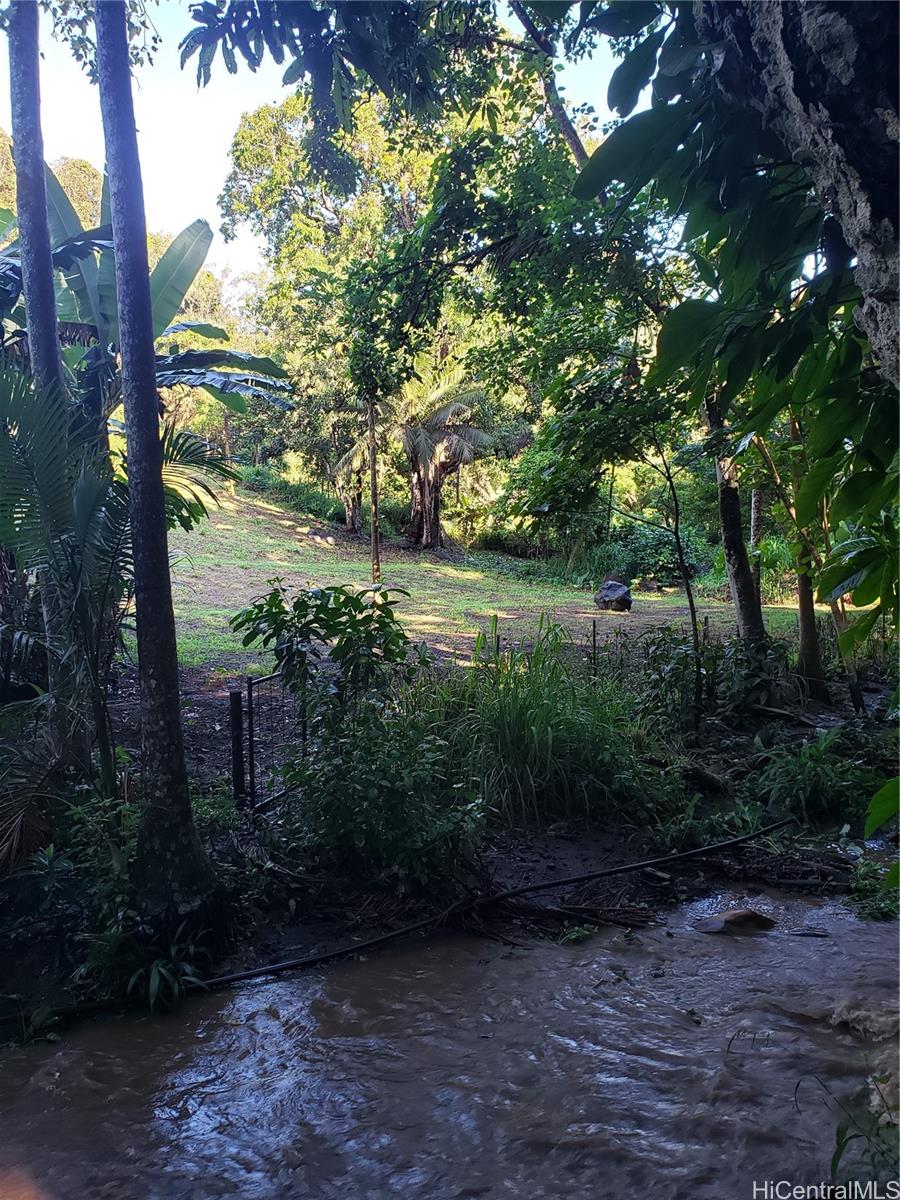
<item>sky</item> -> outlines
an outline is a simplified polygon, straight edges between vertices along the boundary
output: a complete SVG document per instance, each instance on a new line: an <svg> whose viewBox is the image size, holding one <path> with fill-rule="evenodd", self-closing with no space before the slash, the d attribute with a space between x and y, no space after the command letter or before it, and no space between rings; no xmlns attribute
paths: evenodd
<svg viewBox="0 0 900 1200"><path fill-rule="evenodd" d="M220 58L215 59L210 85L197 89L194 58L181 70L177 43L193 24L187 0L163 0L147 7L162 41L153 64L136 72L135 102L148 228L173 235L199 217L208 221L215 235L208 263L214 270L240 275L262 267L261 243L246 230L229 244L222 238L217 200L229 170L228 150L242 114L285 98L289 93L280 80L284 69L267 57L254 74L240 59L238 75L228 75ZM97 91L64 45L53 40L48 19L42 14L42 117L46 159L51 162L61 157L82 158L103 169L103 138ZM603 102L612 65L607 51L600 58L568 66L559 79L569 104L592 103L604 121L610 117ZM10 130L8 58L0 53L0 128Z"/></svg>

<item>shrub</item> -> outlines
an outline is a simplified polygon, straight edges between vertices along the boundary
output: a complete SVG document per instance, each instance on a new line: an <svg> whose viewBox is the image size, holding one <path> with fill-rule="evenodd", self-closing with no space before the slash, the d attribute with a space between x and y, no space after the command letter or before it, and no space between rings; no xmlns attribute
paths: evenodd
<svg viewBox="0 0 900 1200"><path fill-rule="evenodd" d="M589 543L571 559L559 552L549 553L550 543L535 541L534 535L520 529L494 528L480 537L477 544L481 550L498 552L529 561L526 573L532 576L594 587L610 574L618 574L629 580L641 577L652 577L664 586L679 585L682 580L672 535L664 530L630 522L614 528L610 537L602 542ZM701 532L688 528L681 532L691 573L697 573L712 557L713 551Z"/></svg>
<svg viewBox="0 0 900 1200"><path fill-rule="evenodd" d="M325 729L312 757L296 759L287 770L286 780L292 796L289 811L296 837L335 864L359 875L391 875L405 885L462 875L483 817L483 804L474 779L451 776L447 744L421 721L371 713L355 725Z"/></svg>
<svg viewBox="0 0 900 1200"><path fill-rule="evenodd" d="M839 729L817 730L816 736L798 747L781 747L769 752L763 769L745 781L745 789L767 804L774 816L797 815L804 820L839 819L858 823L862 820L869 797L884 780L884 775L869 765L872 748L868 741L853 754L852 736Z"/></svg>
<svg viewBox="0 0 900 1200"><path fill-rule="evenodd" d="M626 568L623 572L628 579L648 576L667 586L677 585L682 581L673 535L666 530L632 521L613 527L611 542L621 548L621 560ZM696 576L710 560L713 552L703 533L689 527L683 527L680 534L690 572Z"/></svg>
<svg viewBox="0 0 900 1200"><path fill-rule="evenodd" d="M781 536L762 538L759 549L760 559L760 584L762 603L767 604L793 603L796 599L796 565L791 544ZM696 580L697 592L704 597L726 600L730 598L729 582L722 547L716 547L709 568Z"/></svg>
<svg viewBox="0 0 900 1200"><path fill-rule="evenodd" d="M750 644L739 638L709 640L704 637L700 651L703 710L710 715L750 712L757 705L783 701L795 686L790 676L787 643L773 639L761 645ZM688 631L682 628L664 626L638 636L632 643L628 667L641 677L641 689L637 704L639 711L649 718L661 719L675 728L690 728L694 693L694 650Z"/></svg>
<svg viewBox="0 0 900 1200"><path fill-rule="evenodd" d="M233 630L243 633L242 646L258 645L265 650L273 650L278 668L289 689L308 703L314 698L320 714L336 700L338 709L355 708L361 700L382 701L394 680L406 669L411 647L394 611L396 597L409 595L405 591L378 586L362 589L346 586L301 589L289 595L281 578L269 580L271 591L234 616L230 623ZM336 676L320 671L324 659L336 670Z"/></svg>

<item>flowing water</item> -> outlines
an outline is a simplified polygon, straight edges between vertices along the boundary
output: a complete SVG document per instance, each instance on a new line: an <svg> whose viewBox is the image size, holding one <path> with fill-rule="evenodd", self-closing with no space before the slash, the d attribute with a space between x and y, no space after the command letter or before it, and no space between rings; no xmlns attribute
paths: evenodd
<svg viewBox="0 0 900 1200"><path fill-rule="evenodd" d="M608 932L578 944L535 943L522 950L458 936L405 945L370 958L196 999L169 1017L113 1019L82 1025L57 1042L4 1051L0 1089L0 1199L206 1200L213 1197L373 1200L396 1195L410 1200L677 1197L723 1200L752 1196L753 1179L826 1180L837 1118L824 1101L859 1090L890 1042L875 1042L896 1029L897 927L860 921L840 906L756 897L752 905L779 918L778 929L760 936L708 936L690 928L699 917L748 900L729 893L669 914L664 925L631 938ZM786 931L812 925L828 930L828 938L793 937Z"/></svg>

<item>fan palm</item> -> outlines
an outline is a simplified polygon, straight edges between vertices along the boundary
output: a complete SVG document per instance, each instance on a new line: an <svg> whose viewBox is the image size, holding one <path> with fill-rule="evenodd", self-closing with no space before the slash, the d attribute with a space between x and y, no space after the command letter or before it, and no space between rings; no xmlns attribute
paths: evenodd
<svg viewBox="0 0 900 1200"><path fill-rule="evenodd" d="M131 595L132 561L126 461L124 455L99 455L95 439L73 405L56 391L35 391L25 373L5 369L0 374L0 541L12 555L27 589L39 593L43 614L42 631L0 626L0 638L8 647L41 645L48 660L64 666L65 689L51 701L65 710L67 725L72 730L91 728L98 746L101 786L110 795L115 789L114 746L106 696L109 667L118 643L119 628ZM230 477L228 466L196 435L166 430L162 438L168 520L185 524L195 519L214 495L208 476Z"/></svg>
<svg viewBox="0 0 900 1200"><path fill-rule="evenodd" d="M473 415L485 400L483 390L465 383L462 368L439 371L421 366L415 378L406 383L397 401L383 410L378 424L379 439L391 438L398 441L407 460L410 484L410 517L407 532L410 540L423 548L440 548L444 543L441 522L441 499L444 483L463 466L473 462L479 450L489 445L491 436L473 424ZM364 469L368 453L367 438L362 435L337 464L338 474L348 474Z"/></svg>
<svg viewBox="0 0 900 1200"><path fill-rule="evenodd" d="M395 433L400 439L409 467L411 493L410 536L420 546L437 549L443 545L441 522L441 497L444 484L449 477L474 460L478 451L490 442L489 435L472 423L473 414L484 401L484 393L479 389L466 384L460 367L442 373L426 370L405 385L396 412Z"/></svg>

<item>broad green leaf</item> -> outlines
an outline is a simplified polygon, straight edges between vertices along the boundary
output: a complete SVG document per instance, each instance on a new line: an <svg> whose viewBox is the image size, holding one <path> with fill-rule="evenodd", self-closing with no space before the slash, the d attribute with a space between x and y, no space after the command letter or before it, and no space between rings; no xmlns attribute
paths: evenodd
<svg viewBox="0 0 900 1200"><path fill-rule="evenodd" d="M630 37L635 35L659 16L662 11L662 5L651 0L615 0L599 12L594 11L586 24L590 28L611 37Z"/></svg>
<svg viewBox="0 0 900 1200"><path fill-rule="evenodd" d="M695 251L691 251L691 257L693 260L699 276L702 282L712 289L718 289L719 283L715 269L710 261Z"/></svg>
<svg viewBox="0 0 900 1200"><path fill-rule="evenodd" d="M717 339L721 323L726 314L726 309L719 302L690 299L670 310L665 316L658 339L656 357L650 372L650 379L654 385L661 385L668 381L676 371L690 362L710 339Z"/></svg>
<svg viewBox="0 0 900 1200"><path fill-rule="evenodd" d="M227 366L241 369L272 377L272 387L289 390L284 383L278 382L287 378L287 372L269 357L254 355L248 352L226 348L205 350L185 350L171 355L157 356L157 371L181 370Z"/></svg>
<svg viewBox="0 0 900 1200"><path fill-rule="evenodd" d="M225 392L219 388L210 384L204 384L201 388L220 402L227 408L237 413L245 413L247 409L246 401L240 396L233 393Z"/></svg>
<svg viewBox="0 0 900 1200"><path fill-rule="evenodd" d="M17 218L14 211L0 207L0 242L5 242L8 236L11 234L17 223Z"/></svg>
<svg viewBox="0 0 900 1200"><path fill-rule="evenodd" d="M98 269L98 331L101 342L106 344L115 343L118 337L117 314L117 305L114 250L103 250L100 254ZM110 203L108 174L104 170L101 198L101 208L100 215L101 225L111 225L111 207Z"/></svg>
<svg viewBox="0 0 900 1200"><path fill-rule="evenodd" d="M160 336L167 337L180 332L192 332L209 340L228 341L229 336L226 330L220 327L201 322L180 322L167 327Z"/></svg>
<svg viewBox="0 0 900 1200"><path fill-rule="evenodd" d="M283 73L282 84L286 86L297 82L303 77L305 68L303 59L300 56L291 62Z"/></svg>
<svg viewBox="0 0 900 1200"><path fill-rule="evenodd" d="M882 569L884 558L884 548L877 546L871 546L844 557L838 556L835 561L829 561L818 576L817 586L819 598L829 602L853 591L859 584L873 573Z"/></svg>
<svg viewBox="0 0 900 1200"><path fill-rule="evenodd" d="M814 462L802 481L798 490L795 505L796 520L800 528L805 528L816 518L819 504L832 481L842 455L836 455Z"/></svg>
<svg viewBox="0 0 900 1200"><path fill-rule="evenodd" d="M563 19L575 0L528 0L527 7L550 20L555 21Z"/></svg>
<svg viewBox="0 0 900 1200"><path fill-rule="evenodd" d="M98 327L100 319L98 284L98 266L91 252L87 256L67 264L63 269L65 280L75 298L78 320ZM52 244L57 247L60 243L75 241L84 235L85 231L72 203L51 169L45 165L45 179L49 222Z"/></svg>
<svg viewBox="0 0 900 1200"><path fill-rule="evenodd" d="M608 88L608 106L626 117L633 111L644 87L648 85L655 69L657 54L662 44L665 34L661 31L657 31L646 38L631 51L613 73Z"/></svg>
<svg viewBox="0 0 900 1200"><path fill-rule="evenodd" d="M852 622L850 626L842 632L839 638L840 647L843 653L849 654L865 641L881 615L881 606L879 605Z"/></svg>
<svg viewBox="0 0 900 1200"><path fill-rule="evenodd" d="M710 52L722 48L723 43L717 43L709 45L697 44L684 45L670 38L660 55L659 62L659 70L661 74L668 76L676 76L695 67L700 56L706 51Z"/></svg>
<svg viewBox="0 0 900 1200"><path fill-rule="evenodd" d="M871 799L867 810L864 831L864 835L867 839L890 821L897 818L900 813L900 777L895 777L887 782Z"/></svg>
<svg viewBox="0 0 900 1200"><path fill-rule="evenodd" d="M880 471L865 470L854 473L845 481L837 492L831 505L831 519L836 524L848 518L857 518L872 504L880 508L881 494L885 491L885 498L889 499L893 488Z"/></svg>
<svg viewBox="0 0 900 1200"><path fill-rule="evenodd" d="M47 196L48 213L51 241L54 244L76 236L84 232L82 224L72 203L51 169L45 165L45 180Z"/></svg>
<svg viewBox="0 0 900 1200"><path fill-rule="evenodd" d="M179 310L190 287L206 259L213 236L209 226L204 220L197 220L180 233L165 251L150 276L151 297L153 316L154 338L159 337L171 322Z"/></svg>
<svg viewBox="0 0 900 1200"><path fill-rule="evenodd" d="M693 123L693 109L685 101L674 105L654 108L634 115L611 132L583 167L574 185L575 195L582 199L593 199L615 179L633 189L644 185L674 151Z"/></svg>
<svg viewBox="0 0 900 1200"><path fill-rule="evenodd" d="M736 341L735 348L728 361L725 381L720 398L720 405L724 410L747 383L759 361L760 343L757 330L746 329Z"/></svg>

